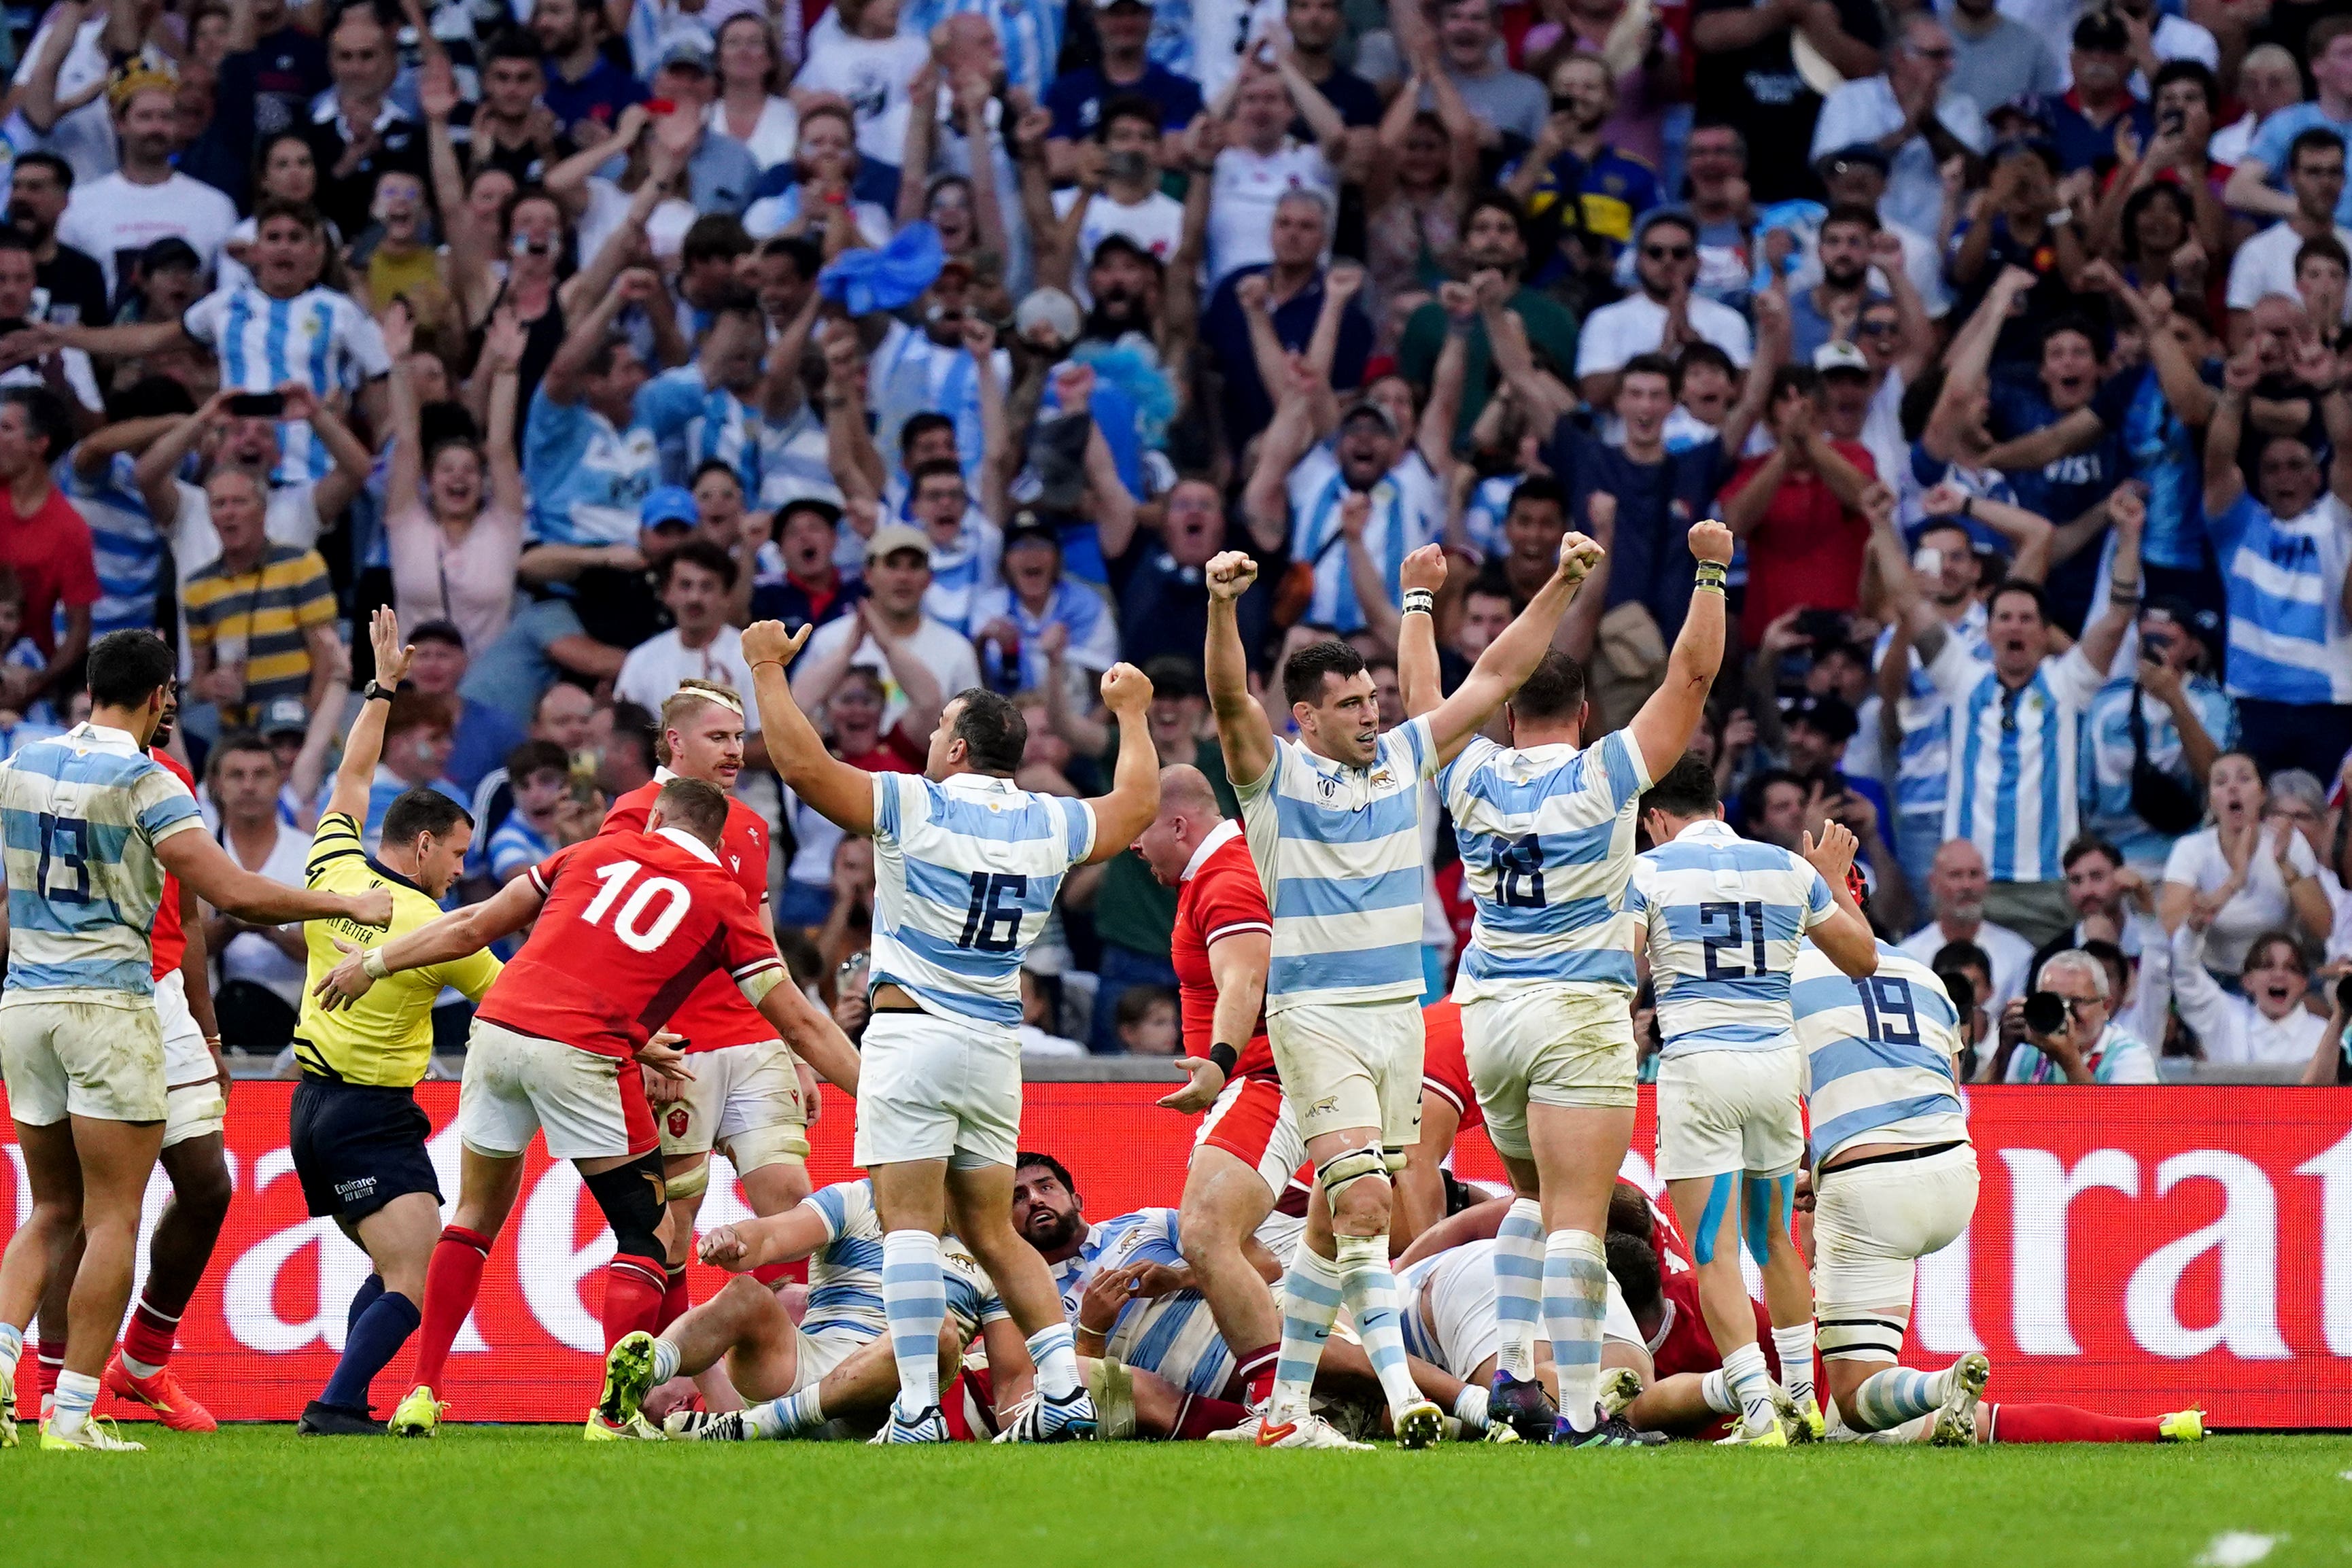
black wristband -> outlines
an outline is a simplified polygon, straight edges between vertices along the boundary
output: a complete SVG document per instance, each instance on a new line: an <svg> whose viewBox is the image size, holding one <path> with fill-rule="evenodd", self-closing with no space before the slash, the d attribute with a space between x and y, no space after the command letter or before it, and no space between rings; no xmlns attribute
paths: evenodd
<svg viewBox="0 0 2352 1568"><path fill-rule="evenodd" d="M1208 1059L1218 1067L1227 1079L1231 1078L1238 1059L1238 1052L1234 1047L1222 1042L1215 1042L1211 1045L1208 1053Z"/></svg>

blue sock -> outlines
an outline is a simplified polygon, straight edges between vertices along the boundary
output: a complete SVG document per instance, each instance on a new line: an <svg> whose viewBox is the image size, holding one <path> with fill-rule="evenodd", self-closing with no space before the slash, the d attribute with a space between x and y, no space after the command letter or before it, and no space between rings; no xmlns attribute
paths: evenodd
<svg viewBox="0 0 2352 1568"><path fill-rule="evenodd" d="M363 1314L384 1292L386 1288L380 1274L371 1273L353 1296L347 1313L347 1342L350 1332L355 1331Z"/></svg>
<svg viewBox="0 0 2352 1568"><path fill-rule="evenodd" d="M421 1318L419 1308L404 1294L383 1291L353 1325L335 1371L320 1397L323 1404L358 1410L368 1409L373 1379L394 1356L417 1327Z"/></svg>

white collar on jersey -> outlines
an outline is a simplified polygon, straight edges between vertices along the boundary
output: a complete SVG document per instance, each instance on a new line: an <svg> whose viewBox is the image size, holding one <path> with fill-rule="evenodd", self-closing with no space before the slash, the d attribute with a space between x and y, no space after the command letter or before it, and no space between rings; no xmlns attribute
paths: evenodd
<svg viewBox="0 0 2352 1568"><path fill-rule="evenodd" d="M132 756L143 755L142 749L129 732L111 727L99 726L86 720L70 729L64 737L89 749L96 749Z"/></svg>
<svg viewBox="0 0 2352 1568"><path fill-rule="evenodd" d="M666 766L657 764L653 773L653 781L658 784L665 784L679 777Z"/></svg>
<svg viewBox="0 0 2352 1568"><path fill-rule="evenodd" d="M712 866L719 864L717 854L704 842L683 829L668 826L658 829L656 835L680 846Z"/></svg>
<svg viewBox="0 0 2352 1568"><path fill-rule="evenodd" d="M950 790L964 789L993 793L1013 793L1019 789L1013 779L972 771L950 775L938 782L940 788Z"/></svg>
<svg viewBox="0 0 2352 1568"><path fill-rule="evenodd" d="M1241 823L1226 818L1198 844L1181 878L1182 882L1190 882L1211 856L1242 831Z"/></svg>
<svg viewBox="0 0 2352 1568"><path fill-rule="evenodd" d="M1729 827L1728 823L1718 818L1702 818L1686 824L1673 841L1711 841L1727 842L1743 841L1741 836Z"/></svg>

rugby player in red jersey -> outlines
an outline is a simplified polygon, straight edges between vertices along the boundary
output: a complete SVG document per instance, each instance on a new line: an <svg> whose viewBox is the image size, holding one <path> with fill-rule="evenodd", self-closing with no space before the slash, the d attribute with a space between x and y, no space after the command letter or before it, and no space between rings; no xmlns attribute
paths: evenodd
<svg viewBox="0 0 2352 1568"><path fill-rule="evenodd" d="M608 1348L633 1335L638 1354L608 1359L633 1385L616 1388L613 1373L585 1428L591 1440L660 1435L638 1415L619 1422L610 1413L635 1406L653 1369L651 1333L666 1289L662 1171L641 1069L681 1079L691 1074L683 1056L652 1038L710 970L724 970L780 1034L832 1082L855 1093L858 1059L837 1028L788 981L769 929L719 858L728 800L713 784L674 778L656 795L642 833L610 832L558 852L488 899L368 952L354 952L313 988L324 1005L363 995L375 977L463 956L530 924L530 936L480 1003L469 1041L457 1124L463 1147L458 1207L428 1266L416 1382L389 1427L395 1435L427 1436L438 1423L443 1369L454 1338L472 1307L488 1251L519 1192L522 1156L534 1133L544 1131L551 1157L573 1160L616 1238L602 1311Z"/></svg>
<svg viewBox="0 0 2352 1568"><path fill-rule="evenodd" d="M173 1191L150 1240L148 1275L121 1341L101 1375L103 1386L119 1397L144 1406L171 1430L200 1433L216 1430L216 1420L183 1387L169 1366L178 1323L213 1253L232 1196L223 1134L228 1074L220 1059L218 1029L213 1014L206 955L195 899L167 871L152 935L154 998L165 1050L167 1112L161 1163ZM67 1303L79 1260L79 1242L40 1304L37 1353L40 1395L47 1400L64 1361ZM184 765L165 748L177 717L177 695L168 693L163 716L151 741L150 755L194 792L194 780Z"/></svg>
<svg viewBox="0 0 2352 1568"><path fill-rule="evenodd" d="M1179 978L1188 1084L1158 1103L1182 1113L1207 1110L1191 1157L1179 1215L1182 1251L1226 1345L1232 1347L1244 1402L1260 1406L1271 1392L1280 1344L1280 1318L1267 1283L1244 1249L1306 1157L1305 1145L1283 1096L1265 1031L1263 1005L1273 925L1263 886L1239 822L1223 817L1208 778L1191 764L1175 764L1160 769L1160 812L1133 845L1160 883L1180 888L1170 960Z"/></svg>
<svg viewBox="0 0 2352 1568"><path fill-rule="evenodd" d="M1424 1046L1420 1140L1406 1151L1406 1165L1397 1179L1397 1207L1391 1222L1391 1245L1393 1255L1402 1256L1420 1235L1446 1216L1447 1197L1443 1163L1461 1133L1484 1126L1484 1116L1471 1082L1465 1058L1460 1005L1447 998L1423 1009Z"/></svg>
<svg viewBox="0 0 2352 1568"><path fill-rule="evenodd" d="M755 1216L782 1215L809 1195L806 1129L814 1102L789 1050L727 975L709 972L672 1016L666 1029L689 1059L694 1077L683 1082L658 1076L649 1083L671 1213L665 1294L655 1332L666 1327L692 1305L685 1276L713 1147L725 1154L742 1181L744 1195ZM770 832L760 814L731 793L743 761L745 720L740 695L716 683L687 679L663 705L655 747L657 765L653 780L617 798L604 819L602 831L642 831L659 789L672 778L698 779L727 792L728 816L719 852L722 865L738 883L768 927Z"/></svg>

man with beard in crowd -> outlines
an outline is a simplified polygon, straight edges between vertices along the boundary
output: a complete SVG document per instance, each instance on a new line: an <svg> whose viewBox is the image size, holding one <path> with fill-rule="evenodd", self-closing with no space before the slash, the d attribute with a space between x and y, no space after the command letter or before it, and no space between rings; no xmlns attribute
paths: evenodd
<svg viewBox="0 0 2352 1568"><path fill-rule="evenodd" d="M1490 192L1473 197L1461 218L1461 260L1475 286L1481 272L1497 271L1512 288L1504 308L1519 318L1539 368L1549 368L1564 380L1577 360L1578 330L1575 319L1553 298L1528 286L1524 276L1528 251L1519 203L1501 192ZM1446 306L1433 299L1419 307L1409 320L1397 353L1405 379L1418 387L1429 387L1449 329ZM1483 311L1470 325L1462 399L1454 434L1457 442L1467 440L1498 381Z"/></svg>

